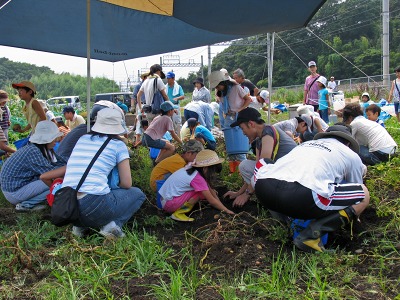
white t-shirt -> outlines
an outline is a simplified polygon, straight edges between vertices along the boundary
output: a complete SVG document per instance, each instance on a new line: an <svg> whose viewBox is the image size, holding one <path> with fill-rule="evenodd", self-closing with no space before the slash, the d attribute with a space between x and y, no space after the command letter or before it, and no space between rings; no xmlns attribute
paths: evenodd
<svg viewBox="0 0 400 300"><path fill-rule="evenodd" d="M153 88L155 78L157 78L157 89L160 91L165 90L165 86L161 78L156 74L153 75L155 76L149 76L142 84L139 91L143 91L145 96L146 102L147 105L151 105L154 95L154 86Z"/></svg>
<svg viewBox="0 0 400 300"><path fill-rule="evenodd" d="M371 121L362 116L357 116L350 124L352 130L352 134L359 144L363 145L368 147L370 152L381 151L390 155L392 149L397 146L397 145L386 129L376 122L375 121Z"/></svg>
<svg viewBox="0 0 400 300"><path fill-rule="evenodd" d="M327 198L332 195L334 189L332 184L340 183L344 180L348 183L357 183L362 184L362 179L365 168L359 156L349 148L334 138L326 138L324 139L315 140L305 142L296 147L286 155L276 161L275 164L267 164L262 160L257 162L255 170L255 175L252 181L254 183L259 179L272 178L289 182L297 182L322 196Z"/></svg>
<svg viewBox="0 0 400 300"><path fill-rule="evenodd" d="M110 191L108 184L108 175L115 166L124 160L129 158L129 154L126 146L121 140L110 140L110 141L95 162L81 187L79 191L84 193L98 195L108 194ZM93 136L86 134L81 137L74 148L67 164L66 172L62 187L68 186L76 188L82 176L90 162L106 139L106 137Z"/></svg>

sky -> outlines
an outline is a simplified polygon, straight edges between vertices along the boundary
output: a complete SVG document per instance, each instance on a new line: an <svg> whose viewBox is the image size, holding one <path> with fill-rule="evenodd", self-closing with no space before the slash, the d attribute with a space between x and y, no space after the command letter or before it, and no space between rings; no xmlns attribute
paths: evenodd
<svg viewBox="0 0 400 300"><path fill-rule="evenodd" d="M138 71L147 70L155 63L160 63L160 57L173 56L179 55L180 63L189 63L189 60L193 60L194 63L201 63L201 56L203 56L203 64L208 66L208 50L206 46L196 48L168 53L146 57L128 60L114 63L110 62L95 60L91 59L91 77L105 77L116 81L117 83L126 81L128 77L137 77ZM76 75L86 76L87 72L87 62L86 58L81 58L70 56L17 48L0 46L0 57L5 57L16 62L24 62L40 66L46 66L58 73L67 72ZM182 77L186 78L189 72L197 72L199 68L180 67L173 69L177 79ZM219 46L211 45L211 56L213 57L218 53L224 50L227 46ZM172 70L170 67L164 67L165 73Z"/></svg>

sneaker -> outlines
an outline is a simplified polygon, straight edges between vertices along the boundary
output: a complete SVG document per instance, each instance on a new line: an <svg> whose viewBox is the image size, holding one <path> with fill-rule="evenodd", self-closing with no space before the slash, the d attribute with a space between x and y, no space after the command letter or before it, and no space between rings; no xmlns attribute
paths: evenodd
<svg viewBox="0 0 400 300"><path fill-rule="evenodd" d="M113 221L102 227L99 233L105 237L108 238L121 238L125 237L125 235L121 228Z"/></svg>
<svg viewBox="0 0 400 300"><path fill-rule="evenodd" d="M18 203L15 208L17 212L24 212L39 211L43 210L47 208L47 205L41 204L36 205L32 207L28 207L24 206L20 203Z"/></svg>
<svg viewBox="0 0 400 300"><path fill-rule="evenodd" d="M88 228L84 227L73 226L72 229L72 234L80 238L84 237L88 232Z"/></svg>

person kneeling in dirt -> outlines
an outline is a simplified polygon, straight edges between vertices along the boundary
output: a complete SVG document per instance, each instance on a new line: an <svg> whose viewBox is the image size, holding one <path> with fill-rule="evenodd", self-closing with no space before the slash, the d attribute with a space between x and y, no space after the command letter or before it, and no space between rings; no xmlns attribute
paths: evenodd
<svg viewBox="0 0 400 300"><path fill-rule="evenodd" d="M263 158L269 159L273 162L290 152L290 151L297 146L293 139L287 135L284 131L279 128L270 125L266 125L258 110L249 107L238 113L237 121L230 125L232 127L239 126L243 132L249 139L250 143L256 140L256 159L257 161ZM242 207L250 198L255 193L251 185L251 178L253 175L256 161L246 159L240 163L239 168L240 173L245 182L238 192L229 191L223 195L225 196L234 199L233 206Z"/></svg>
<svg viewBox="0 0 400 300"><path fill-rule="evenodd" d="M193 162L197 155L200 151L204 150L203 145L199 141L195 140L190 140L184 144L182 148L182 154L177 153L163 160L154 167L151 173L150 178L150 186L154 192L156 189L156 182L159 180L165 180L173 173L182 168L189 163Z"/></svg>
<svg viewBox="0 0 400 300"><path fill-rule="evenodd" d="M255 183L255 192L260 203L267 208L292 217L306 220L315 219L295 238L294 243L299 249L309 252L317 251L324 252L324 248L321 241L321 236L328 232L332 232L351 222L359 216L369 204L369 192L363 183L363 179L366 169L358 155L359 147L357 142L351 135L351 128L341 125L335 125L330 127L324 132L316 134L313 141L304 142L274 164L268 164L261 160L257 162L253 179Z"/></svg>
<svg viewBox="0 0 400 300"><path fill-rule="evenodd" d="M227 209L221 202L212 186L212 182L215 182L216 173L219 173L222 169L223 158L219 158L216 152L207 149L199 152L191 166L187 168L181 168L170 176L165 182L159 191L161 198L161 202L163 210L172 214L171 218L178 221L190 222L195 220L185 215L192 210L194 205L200 200L207 200L213 207L229 214L235 214L231 210Z"/></svg>

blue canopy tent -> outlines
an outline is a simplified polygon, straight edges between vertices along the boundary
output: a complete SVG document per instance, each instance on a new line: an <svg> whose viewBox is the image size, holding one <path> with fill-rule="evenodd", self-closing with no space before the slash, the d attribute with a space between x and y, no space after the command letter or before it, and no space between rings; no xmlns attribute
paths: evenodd
<svg viewBox="0 0 400 300"><path fill-rule="evenodd" d="M93 0L0 0L0 41L1 45L88 58L88 104L90 104L90 58L113 62L196 47L268 32L276 32L305 26L326 0L309 0L305 1L289 0L250 0L244 1L234 0Z"/></svg>

